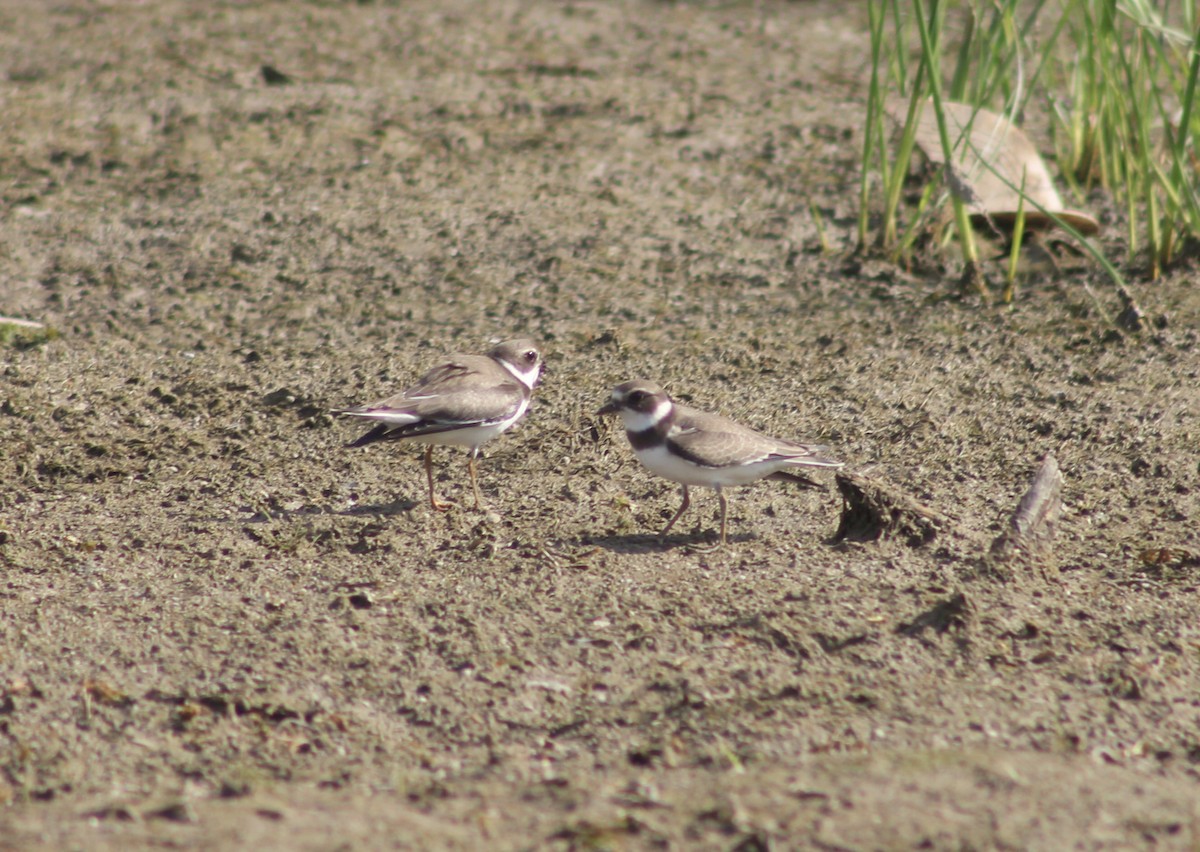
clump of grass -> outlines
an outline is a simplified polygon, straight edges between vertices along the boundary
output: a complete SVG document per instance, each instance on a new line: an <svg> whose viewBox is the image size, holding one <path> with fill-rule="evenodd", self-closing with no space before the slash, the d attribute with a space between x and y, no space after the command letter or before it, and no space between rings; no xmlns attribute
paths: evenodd
<svg viewBox="0 0 1200 852"><path fill-rule="evenodd" d="M943 101L940 60L944 27L945 4L938 0L933 0L927 17L924 0L914 0L914 9L920 34L922 62L938 127L938 131L946 170L952 173L955 156ZM955 225L959 237L964 263L964 280L971 280L986 300L987 294L979 267L978 256L969 215L961 192L953 191L951 195Z"/></svg>
<svg viewBox="0 0 1200 852"><path fill-rule="evenodd" d="M1150 0L1126 0L1120 4L1098 0L1074 0L1064 13L1066 38L1080 47L1078 56L1051 69L1050 77L1060 95L1050 100L1054 108L1057 153L1066 177L1083 190L1098 186L1108 189L1126 214L1128 256L1132 262L1145 250L1149 275L1156 278L1175 258L1181 244L1200 240L1200 196L1197 189L1195 137L1198 129L1195 99L1200 60L1196 42L1200 36L1195 3L1161 4L1176 16L1173 21Z"/></svg>
<svg viewBox="0 0 1200 852"><path fill-rule="evenodd" d="M862 162L861 202L858 235L860 251L872 243L897 261L911 259L912 248L923 227L949 197L965 266L965 275L975 281L982 296L986 296L978 270L978 255L967 208L961 193L935 195L933 182L927 185L914 213L901 230L901 203L909 161L916 146L918 119L927 99L931 101L945 164L954 164L953 144L943 105L944 99L960 99L965 88L974 80L977 89L990 93L996 81L1009 53L992 45L982 52L991 58L976 75L967 74L973 49L997 41L995 23L980 34L971 26L963 38L949 89L943 81L942 60L947 32L946 17L947 2L916 0L909 15L907 5L895 0L868 0L871 47L871 72ZM879 229L873 241L869 230L873 175L878 174L884 206ZM894 159L891 150L892 135L888 113L899 125ZM910 74L908 56L915 55L915 67Z"/></svg>
<svg viewBox="0 0 1200 852"><path fill-rule="evenodd" d="M863 149L858 238L860 250L874 245L897 261L908 260L920 229L949 199L962 256L969 271L978 261L961 192L936 191L930 183L915 210L902 219L900 201L915 141L917 115L926 100L936 116L944 164L954 163L943 104L951 100L993 110L1014 119L1032 105L1049 105L1056 150L1067 183L1078 198L1096 186L1107 190L1127 214L1127 260L1133 264L1145 253L1149 275L1156 276L1178 255L1181 244L1200 242L1200 207L1195 140L1200 123L1194 104L1200 67L1198 13L1195 4L1162 3L1165 13L1151 0L1067 0L1061 7L1047 10L1045 0L952 3L948 0L868 0L871 69ZM948 9L961 10L957 49L948 76L941 60L949 51ZM1064 226L1122 287L1120 272L1069 227ZM887 116L890 107L900 127L894 147ZM946 165L941 185L956 188L953 165ZM878 213L877 230L872 234L872 208ZM1038 205L1028 198L1025 213Z"/></svg>

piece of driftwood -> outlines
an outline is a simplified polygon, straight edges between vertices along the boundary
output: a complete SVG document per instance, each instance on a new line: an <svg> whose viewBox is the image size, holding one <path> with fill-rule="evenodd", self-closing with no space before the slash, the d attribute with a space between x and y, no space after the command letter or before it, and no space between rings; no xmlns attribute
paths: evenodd
<svg viewBox="0 0 1200 852"><path fill-rule="evenodd" d="M1046 455L1030 487L1020 501L1005 530L993 542L990 549L990 559L994 567L1021 565L1031 568L1036 566L1044 572L1052 558L1053 543L1062 509L1061 494L1064 480L1056 460L1052 455Z"/></svg>
<svg viewBox="0 0 1200 852"><path fill-rule="evenodd" d="M854 473L839 473L836 477L837 486L843 498L843 509L838 529L834 536L834 541L874 541L883 538L902 538L909 547L919 547L933 541L940 532L949 528L949 520L919 503L891 484Z"/></svg>

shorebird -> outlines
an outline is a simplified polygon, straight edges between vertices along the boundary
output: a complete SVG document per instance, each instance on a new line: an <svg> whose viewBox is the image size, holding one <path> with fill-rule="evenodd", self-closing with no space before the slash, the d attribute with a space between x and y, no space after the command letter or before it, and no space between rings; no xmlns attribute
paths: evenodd
<svg viewBox="0 0 1200 852"><path fill-rule="evenodd" d="M620 414L627 436L639 461L655 474L681 484L683 503L659 535L664 538L690 505L689 486L701 486L715 489L720 503L720 545L726 543L727 507L723 487L748 484L763 479L791 481L810 487L822 487L803 475L793 472L794 468L839 468L843 463L828 457L826 447L776 439L751 429L721 415L703 412L675 403L661 387L648 381L635 380L618 385L612 390L611 399L596 414Z"/></svg>
<svg viewBox="0 0 1200 852"><path fill-rule="evenodd" d="M348 446L357 447L381 441L408 441L425 445L424 464L431 507L437 511L445 511L451 504L439 502L435 497L432 467L432 450L435 445L466 447L469 451L468 466L477 509L484 505L477 483L476 461L481 446L510 428L525 414L543 368L542 356L537 345L531 340L522 338L501 342L485 355L456 355L429 370L410 387L391 397L363 406L336 410L335 413L378 421L378 425Z"/></svg>

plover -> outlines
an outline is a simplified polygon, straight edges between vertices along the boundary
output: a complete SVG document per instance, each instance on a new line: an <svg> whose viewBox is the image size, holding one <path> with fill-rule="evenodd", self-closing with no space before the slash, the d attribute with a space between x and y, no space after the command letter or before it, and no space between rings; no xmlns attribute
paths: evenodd
<svg viewBox="0 0 1200 852"><path fill-rule="evenodd" d="M611 399L596 414L620 414L627 436L639 461L655 474L680 483L682 488L682 504L659 535L664 537L689 507L689 486L701 486L716 489L720 504L720 545L726 542L727 505L722 488L752 483L761 479L793 481L812 488L820 485L791 470L800 467L839 468L843 464L827 456L825 447L776 439L755 431L721 415L702 412L675 403L662 388L650 382L637 380L617 385L612 391Z"/></svg>
<svg viewBox="0 0 1200 852"><path fill-rule="evenodd" d="M432 452L434 445L461 446L469 449L468 466L477 509L483 504L478 486L475 461L483 444L512 427L526 412L543 367L542 357L537 345L529 339L515 339L500 343L485 355L456 355L428 371L412 386L389 398L367 405L334 411L379 422L372 430L347 446L356 447L387 440L409 441L425 445L424 462L431 508L443 512L449 505L438 502L433 491Z"/></svg>

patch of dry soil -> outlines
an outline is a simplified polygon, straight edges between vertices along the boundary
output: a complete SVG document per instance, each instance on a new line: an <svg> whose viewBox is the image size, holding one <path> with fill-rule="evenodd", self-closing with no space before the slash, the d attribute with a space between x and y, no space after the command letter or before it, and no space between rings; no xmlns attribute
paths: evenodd
<svg viewBox="0 0 1200 852"><path fill-rule="evenodd" d="M4 122L0 123L0 313L47 321L57 338L5 342L0 390L0 848L907 848L1180 847L1200 844L1200 667L1197 293L1190 268L1136 293L1151 322L1138 336L1110 333L1085 285L1113 310L1112 288L1091 268L1029 278L1011 310L956 297L953 267L917 275L851 255L865 52L861 13L819 3L155 3L4 4L0 11ZM771 482L731 493L731 546L708 553L717 501L704 492L665 544L652 535L678 505L676 488L641 471L615 426L591 416L614 382L641 376L777 435L828 442L857 474L888 483L947 519L932 541L834 542L840 499ZM546 342L550 370L525 423L490 446L480 472L491 511L429 512L418 452L395 447L342 448L359 430L327 411L395 391L443 354L521 332ZM1047 452L1063 468L1065 509L1050 562L998 571L983 558ZM463 454L438 450L438 488L451 498L469 495ZM833 251L824 254L811 210L819 210Z"/></svg>

